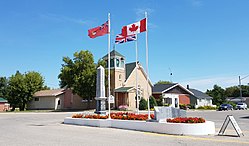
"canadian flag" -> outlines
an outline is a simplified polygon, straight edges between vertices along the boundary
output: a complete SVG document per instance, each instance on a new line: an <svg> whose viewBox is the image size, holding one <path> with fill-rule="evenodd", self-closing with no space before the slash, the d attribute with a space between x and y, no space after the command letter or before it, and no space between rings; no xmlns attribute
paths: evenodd
<svg viewBox="0 0 249 146"><path fill-rule="evenodd" d="M143 19L135 23L131 24L128 25L123 27L122 30L122 34L123 36L127 36L136 34L146 31L146 18Z"/></svg>

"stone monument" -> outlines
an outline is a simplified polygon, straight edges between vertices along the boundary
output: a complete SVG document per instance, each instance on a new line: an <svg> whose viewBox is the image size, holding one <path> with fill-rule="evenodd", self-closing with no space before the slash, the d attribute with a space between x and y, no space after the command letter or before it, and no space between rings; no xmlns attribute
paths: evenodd
<svg viewBox="0 0 249 146"><path fill-rule="evenodd" d="M100 114L106 114L106 105L105 88L105 75L104 68L101 66L100 65L97 69L97 73L96 90L96 98L95 96L96 104L96 109L95 113Z"/></svg>
<svg viewBox="0 0 249 146"><path fill-rule="evenodd" d="M186 117L186 110L183 110L178 108L170 107L156 106L154 107L155 111L154 109L155 120L160 122L161 121L166 121L166 119L171 118L182 117Z"/></svg>

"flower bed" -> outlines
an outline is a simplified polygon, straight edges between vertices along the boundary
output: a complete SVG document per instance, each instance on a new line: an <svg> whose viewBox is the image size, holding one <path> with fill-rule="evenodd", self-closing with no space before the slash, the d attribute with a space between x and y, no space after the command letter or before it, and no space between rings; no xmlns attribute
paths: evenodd
<svg viewBox="0 0 249 146"><path fill-rule="evenodd" d="M167 118L167 122L172 123L205 123L205 119L196 117L176 117L178 118L168 119Z"/></svg>
<svg viewBox="0 0 249 146"><path fill-rule="evenodd" d="M111 113L111 119L127 120L139 120L144 121L148 119L148 114L139 114L124 112L120 112L116 113ZM108 117L108 115L92 114L94 115L87 114L89 115L79 114L75 114L71 117L74 118L81 118L96 119L107 119ZM150 115L153 120L154 118L154 114L152 114Z"/></svg>
<svg viewBox="0 0 249 146"><path fill-rule="evenodd" d="M161 133L169 134L184 135L204 135L215 134L215 123L210 121L206 121L205 123L198 123L194 124L184 123L179 123L159 122L155 122L140 120L128 120L108 119L96 119L82 118L78 118L66 117L64 120L64 124L71 124L76 125L89 126L107 128L116 128L133 130L150 132Z"/></svg>

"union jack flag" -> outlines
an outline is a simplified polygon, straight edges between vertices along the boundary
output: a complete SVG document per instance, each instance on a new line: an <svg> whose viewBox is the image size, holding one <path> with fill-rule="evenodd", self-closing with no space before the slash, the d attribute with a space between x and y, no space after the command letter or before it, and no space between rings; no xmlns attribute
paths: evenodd
<svg viewBox="0 0 249 146"><path fill-rule="evenodd" d="M119 35L116 35L115 43L118 44L128 42L137 40L136 39L136 35L132 35L124 36L121 34L117 34Z"/></svg>

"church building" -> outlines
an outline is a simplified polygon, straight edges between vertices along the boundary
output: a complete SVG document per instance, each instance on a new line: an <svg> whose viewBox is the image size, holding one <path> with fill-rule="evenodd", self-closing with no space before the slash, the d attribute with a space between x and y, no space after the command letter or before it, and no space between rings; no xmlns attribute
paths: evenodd
<svg viewBox="0 0 249 146"><path fill-rule="evenodd" d="M110 52L110 71L111 69L110 76L111 80L110 83L111 89L110 87L111 93L111 95L114 95L115 99L114 107L117 108L122 105L124 105L128 106L128 110L136 110L137 106L136 95L136 62L128 63L126 65L125 58L125 57L118 52L114 50ZM141 64L138 62L137 79L138 83L138 99L144 98L146 101L152 94L152 86L153 86L150 80L148 84L146 77L146 73L143 68ZM107 70L108 66L108 54L101 58L106 61L107 66L106 67Z"/></svg>

